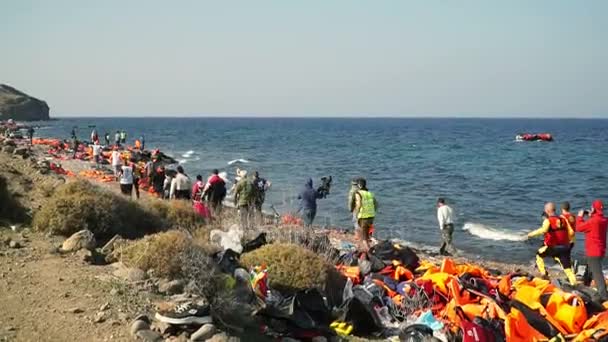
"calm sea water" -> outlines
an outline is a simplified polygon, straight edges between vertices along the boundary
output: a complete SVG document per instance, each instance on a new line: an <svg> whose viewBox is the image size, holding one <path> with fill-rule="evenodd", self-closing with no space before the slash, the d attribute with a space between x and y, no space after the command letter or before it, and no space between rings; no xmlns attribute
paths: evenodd
<svg viewBox="0 0 608 342"><path fill-rule="evenodd" d="M227 165L230 160L245 159L250 163L239 165L249 170L256 170L274 183L266 201L283 212L297 209L296 195L307 178L312 177L317 183L320 177L330 175L335 179L330 198L320 201L317 224L350 227L350 216L346 209L346 198L351 177L366 176L370 190L376 194L380 207L376 220L376 229L380 237L397 237L425 246L438 246L440 238L435 211L435 201L438 196L444 196L457 211L458 219L454 245L468 255L507 261L530 261L538 244L515 241L522 232L538 227L544 202L569 200L574 208L588 207L594 198L608 199L608 120L468 119L262 119L174 118L78 118L47 122L36 134L40 136L68 137L73 126L78 126L78 134L84 139L90 135L90 125L96 125L100 134L126 128L130 141L144 133L148 148L159 148L180 160L190 175L202 174L206 176L215 167L234 174L234 166ZM519 132L549 132L555 135L555 142L514 142L514 136ZM583 240L580 235L578 254Z"/></svg>

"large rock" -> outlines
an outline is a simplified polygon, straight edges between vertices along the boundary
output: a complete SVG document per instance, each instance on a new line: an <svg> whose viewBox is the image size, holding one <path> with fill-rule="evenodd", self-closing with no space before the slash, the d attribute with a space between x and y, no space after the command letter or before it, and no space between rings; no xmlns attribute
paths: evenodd
<svg viewBox="0 0 608 342"><path fill-rule="evenodd" d="M169 295L173 295L183 293L185 285L184 281L180 279L172 280L165 279L161 279L158 284L158 291L163 294Z"/></svg>
<svg viewBox="0 0 608 342"><path fill-rule="evenodd" d="M119 262L112 264L115 268L113 275L124 280L131 282L140 282L146 279L147 275L144 271L138 268L130 268Z"/></svg>
<svg viewBox="0 0 608 342"><path fill-rule="evenodd" d="M96 241L94 235L91 231L87 230L82 230L74 234L63 242L61 250L65 252L73 252L77 251L81 249L93 250L96 246Z"/></svg>
<svg viewBox="0 0 608 342"><path fill-rule="evenodd" d="M12 119L20 121L32 121L49 120L49 107L46 102L43 101L30 96L10 86L4 84L0 84L0 120L5 120Z"/></svg>

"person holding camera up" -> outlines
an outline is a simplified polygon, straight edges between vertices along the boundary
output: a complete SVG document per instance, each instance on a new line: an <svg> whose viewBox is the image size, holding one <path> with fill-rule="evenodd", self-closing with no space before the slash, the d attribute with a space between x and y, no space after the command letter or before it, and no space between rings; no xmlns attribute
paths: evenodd
<svg viewBox="0 0 608 342"><path fill-rule="evenodd" d="M595 200L592 204L592 209L588 212L581 210L578 214L576 225L576 231L581 232L585 234L585 253L587 258L588 270L595 283L595 285L603 301L608 300L608 295L602 269L603 260L606 250L606 236L608 224L608 219L603 216L603 204L601 200ZM589 285L590 282L589 277L585 277L585 285ZM589 215L589 219L585 220L584 215Z"/></svg>
<svg viewBox="0 0 608 342"><path fill-rule="evenodd" d="M374 220L378 206L377 205L377 201L373 193L370 192L367 188L365 179L361 178L357 180L358 190L354 193L355 199L355 207L354 211L357 215L357 221L358 225L357 234L361 246L360 250L366 252L370 249L370 230L372 229Z"/></svg>
<svg viewBox="0 0 608 342"><path fill-rule="evenodd" d="M298 198L300 201L300 206L297 212L302 212L302 218L304 222L304 226L307 228L311 228L316 215L317 207L317 199L325 198L325 194L322 192L313 188L313 181L309 178L305 184L304 188L298 196Z"/></svg>
<svg viewBox="0 0 608 342"><path fill-rule="evenodd" d="M544 235L544 242L537 252L536 261L538 269L544 278L549 278L548 274L545 267L544 258L551 257L558 261L562 267L571 285L576 285L576 277L572 268L570 240L572 234L570 226L564 218L556 215L556 208L554 203L550 202L545 204L544 209L546 216L541 227L527 234L527 238L532 238L540 235Z"/></svg>

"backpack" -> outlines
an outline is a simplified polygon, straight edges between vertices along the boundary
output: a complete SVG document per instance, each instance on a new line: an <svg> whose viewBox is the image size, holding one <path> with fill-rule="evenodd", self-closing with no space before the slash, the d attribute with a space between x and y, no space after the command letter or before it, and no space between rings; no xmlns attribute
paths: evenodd
<svg viewBox="0 0 608 342"><path fill-rule="evenodd" d="M499 329L499 327L494 327L492 323L480 317L477 317L471 321L460 307L455 307L456 312L460 318L460 331L462 339L462 342L501 342L505 341L504 332Z"/></svg>
<svg viewBox="0 0 608 342"><path fill-rule="evenodd" d="M208 199L212 202L220 202L224 199L226 195L226 190L225 183L222 179L222 181L214 182L209 188L207 194Z"/></svg>

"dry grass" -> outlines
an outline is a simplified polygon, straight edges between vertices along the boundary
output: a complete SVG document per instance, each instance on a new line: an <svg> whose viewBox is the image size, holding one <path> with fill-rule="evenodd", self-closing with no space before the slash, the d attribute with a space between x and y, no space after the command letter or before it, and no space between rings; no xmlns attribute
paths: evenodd
<svg viewBox="0 0 608 342"><path fill-rule="evenodd" d="M194 212L190 201L175 200L171 201L164 201L156 199L150 199L144 203L144 206L151 212L164 220L166 225L170 228L177 229L184 229L192 232L205 225L205 220Z"/></svg>
<svg viewBox="0 0 608 342"><path fill-rule="evenodd" d="M122 261L126 266L139 268L145 271L154 270L155 275L161 277L173 278L179 276L182 272L182 254L186 252L192 245L192 240L186 233L175 230L150 235L138 240L131 242L114 252L118 254L117 259Z"/></svg>
<svg viewBox="0 0 608 342"><path fill-rule="evenodd" d="M129 238L140 237L147 233L155 232L163 228L163 224L159 217L145 209L136 203L110 191L101 188L85 180L78 180L61 185L48 199L34 217L33 225L37 230L58 235L68 236L82 229L87 229L93 232L98 239L110 238L116 234Z"/></svg>
<svg viewBox="0 0 608 342"><path fill-rule="evenodd" d="M246 253L241 256L241 262L246 267L251 267L259 265L265 265L268 267L269 280L269 285L277 290L291 292L312 288L323 289L326 283L327 275L332 266L326 262L323 258L308 250L295 244L276 243L268 245L262 247L249 253Z"/></svg>

